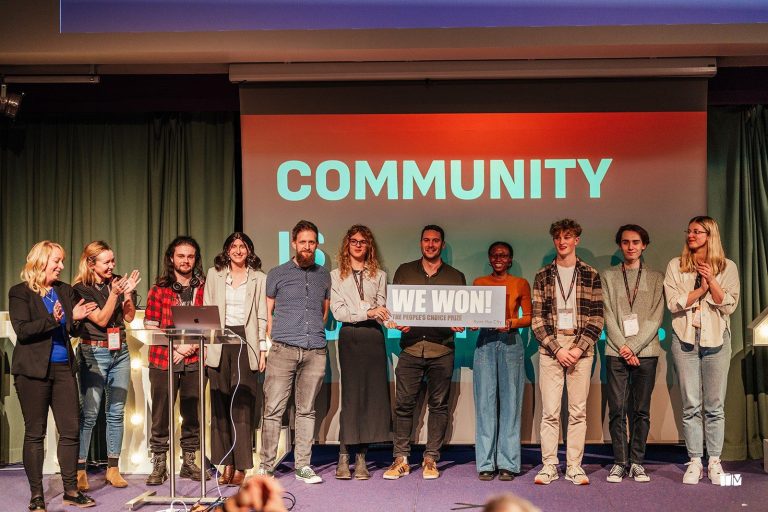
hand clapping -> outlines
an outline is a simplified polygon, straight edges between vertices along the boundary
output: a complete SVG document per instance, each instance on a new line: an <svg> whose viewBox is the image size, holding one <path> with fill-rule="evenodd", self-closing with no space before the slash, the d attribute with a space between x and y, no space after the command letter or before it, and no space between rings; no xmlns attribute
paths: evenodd
<svg viewBox="0 0 768 512"><path fill-rule="evenodd" d="M81 299L73 308L73 320L77 321L85 318L98 307L95 302L91 302L85 303L85 299ZM58 322L63 315L63 311L59 302L58 301L54 307L54 317ZM61 315L57 318L56 307L58 306Z"/></svg>
<svg viewBox="0 0 768 512"><path fill-rule="evenodd" d="M133 292L138 284L141 280L139 270L133 270L130 275L124 276L114 281L112 285L112 292L116 295L124 294L128 297Z"/></svg>

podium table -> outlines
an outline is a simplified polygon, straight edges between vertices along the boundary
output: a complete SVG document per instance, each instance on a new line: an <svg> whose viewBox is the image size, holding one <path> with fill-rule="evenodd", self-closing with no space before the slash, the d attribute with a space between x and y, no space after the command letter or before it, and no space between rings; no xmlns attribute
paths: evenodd
<svg viewBox="0 0 768 512"><path fill-rule="evenodd" d="M211 344L239 344L245 341L229 329L203 330L177 329L144 329L152 333L148 344L167 346L169 355L168 382L169 418L169 453L167 467L169 477L170 491L168 496L157 496L155 491L147 491L125 503L129 510L134 510L145 504L161 504L182 503L186 504L205 503L214 503L219 497L206 497L206 464L205 447L206 443L205 428L206 421L205 402L205 378L204 347ZM174 436L176 423L175 416L172 359L173 345L194 344L199 346L199 403L198 408L200 428L199 436L201 468L200 496L176 496L176 458Z"/></svg>

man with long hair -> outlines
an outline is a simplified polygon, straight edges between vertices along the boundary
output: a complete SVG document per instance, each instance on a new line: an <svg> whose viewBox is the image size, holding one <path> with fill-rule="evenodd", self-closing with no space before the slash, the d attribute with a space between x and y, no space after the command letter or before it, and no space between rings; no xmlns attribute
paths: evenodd
<svg viewBox="0 0 768 512"><path fill-rule="evenodd" d="M144 320L145 327L149 329L165 329L174 327L171 306L190 305L199 306L203 304L204 283L199 244L190 236L179 236L171 242L165 253L163 271L149 292ZM199 481L203 472L195 462L196 449L199 445L199 419L198 415L200 358L197 345L182 344L174 346L171 366L174 376L173 388L178 391L182 419L180 440L183 463L178 476ZM148 356L152 406L152 424L150 445L153 455L153 469L146 481L146 485L161 485L168 477L166 466L166 454L170 437L168 420L169 412L168 387L169 355L167 346L151 345Z"/></svg>

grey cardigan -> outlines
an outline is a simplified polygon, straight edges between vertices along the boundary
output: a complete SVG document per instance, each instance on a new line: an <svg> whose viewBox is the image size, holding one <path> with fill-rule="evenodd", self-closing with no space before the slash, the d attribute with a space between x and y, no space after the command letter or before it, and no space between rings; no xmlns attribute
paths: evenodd
<svg viewBox="0 0 768 512"><path fill-rule="evenodd" d="M663 290L664 276L659 272L643 267L637 294L632 311L638 314L639 334L625 338L622 323L623 315L630 313L629 301L627 297L626 288L620 264L604 270L601 274L603 291L605 326L607 339L606 348L606 356L619 356L619 349L626 344L637 357L658 357L661 353L659 342L658 331L663 319L664 307ZM638 270L627 270L627 277L630 293L634 291Z"/></svg>
<svg viewBox="0 0 768 512"><path fill-rule="evenodd" d="M258 371L258 356L260 349L260 342L266 342L267 311L266 300L266 275L260 271L255 271L251 269L248 275L245 300L246 308L246 322L245 327L248 357L250 367L252 371ZM222 327L224 327L225 317L226 285L227 269L218 271L213 267L208 270L204 291L204 305L214 305L218 306ZM208 367L218 367L221 359L221 345L208 345L205 363Z"/></svg>

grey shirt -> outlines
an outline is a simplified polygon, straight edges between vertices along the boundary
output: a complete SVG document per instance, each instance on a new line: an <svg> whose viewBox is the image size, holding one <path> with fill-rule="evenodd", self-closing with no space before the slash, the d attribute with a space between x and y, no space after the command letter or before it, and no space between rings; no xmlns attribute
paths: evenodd
<svg viewBox="0 0 768 512"><path fill-rule="evenodd" d="M658 357L661 353L658 334L658 330L662 323L664 308L663 292L664 276L659 272L643 267L636 297L631 311L621 264L605 269L601 274L604 304L605 326L607 338L606 355L620 357L619 350L623 345L627 345L637 357ZM625 337L623 327L623 317L630 313L638 314L639 331L637 335ZM639 269L627 269L627 282L630 294L633 294Z"/></svg>

